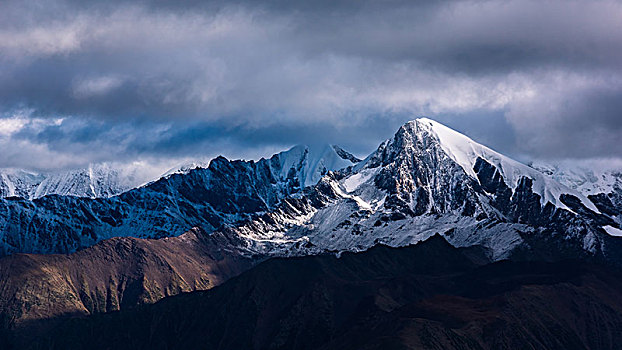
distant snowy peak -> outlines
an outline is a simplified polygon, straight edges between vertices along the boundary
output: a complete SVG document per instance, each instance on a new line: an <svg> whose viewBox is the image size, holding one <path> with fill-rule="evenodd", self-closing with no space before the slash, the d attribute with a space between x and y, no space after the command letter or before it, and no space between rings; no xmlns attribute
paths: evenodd
<svg viewBox="0 0 622 350"><path fill-rule="evenodd" d="M614 161L606 160L566 160L557 162L535 161L529 164L531 167L539 171L545 175L565 185L570 188L575 189L585 195L593 195L601 193L607 194L616 191L622 191L622 165Z"/></svg>
<svg viewBox="0 0 622 350"><path fill-rule="evenodd" d="M318 146L297 145L286 151L277 154L271 158L274 161L278 161L280 170L279 178L284 179L295 177L299 180L301 186L304 187L314 185L329 171L334 171L342 169L355 164L357 158L339 147L326 144Z"/></svg>
<svg viewBox="0 0 622 350"><path fill-rule="evenodd" d="M38 186L34 196L36 198L51 194L71 195L72 196L97 198L102 197L109 197L125 191L133 187L131 179L126 178L116 169L107 164L98 164L96 165L90 165L89 168L48 175Z"/></svg>
<svg viewBox="0 0 622 350"><path fill-rule="evenodd" d="M17 196L25 198L30 198L31 194L35 192L38 185L45 177L39 174L17 169L4 169L0 171L0 197L8 197Z"/></svg>
<svg viewBox="0 0 622 350"><path fill-rule="evenodd" d="M1 197L17 196L28 199L34 199L53 194L95 198L114 196L132 188L139 184L137 179L132 171L122 172L107 163L91 165L87 168L55 173L33 173L21 170L9 169L0 170L0 193Z"/></svg>

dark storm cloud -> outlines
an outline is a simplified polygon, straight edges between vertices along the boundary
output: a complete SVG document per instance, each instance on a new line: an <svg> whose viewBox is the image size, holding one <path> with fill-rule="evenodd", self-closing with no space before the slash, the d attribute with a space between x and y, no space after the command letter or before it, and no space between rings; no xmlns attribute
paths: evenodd
<svg viewBox="0 0 622 350"><path fill-rule="evenodd" d="M520 146L522 150L531 153L537 153L547 157L564 157L577 158L592 157L596 155L622 157L622 86L599 86L588 86L584 90L568 91L564 89L551 91L539 100L516 106L516 110L509 115L515 119L516 129L523 141Z"/></svg>
<svg viewBox="0 0 622 350"><path fill-rule="evenodd" d="M297 143L338 142L363 155L405 121L421 114L435 117L506 153L567 157L619 156L622 78L622 3L615 1L275 1L112 1L3 1L0 10L0 146L9 148L13 140L22 147L0 156L0 165L19 166L24 152L38 152L66 159L60 166L114 157L130 160L140 156L177 158L199 154L257 155L253 149L276 149Z"/></svg>
<svg viewBox="0 0 622 350"><path fill-rule="evenodd" d="M232 126L225 122L188 121L183 123L132 121L86 121L80 118L68 118L59 123L41 126L36 124L26 126L12 135L14 141L29 141L39 144L46 144L51 151L64 154L72 152L77 149L91 153L90 157L104 161L106 156L134 158L144 154L156 154L162 157L175 159L186 157L199 158L221 154L230 157L240 157L250 148L266 149L274 145L279 149L284 149L294 144L299 143L313 145L330 139L345 141L340 144L356 153L363 155L370 150L366 139L391 134L411 116L403 114L395 114L391 116L385 115L381 118L373 118L363 127L337 127L331 122L315 123L301 129L297 123L283 122L268 129L242 125ZM349 133L357 135L357 138L342 138ZM324 139L318 140L318 135L323 135ZM252 156L270 155L258 153ZM214 145L222 149L213 149Z"/></svg>

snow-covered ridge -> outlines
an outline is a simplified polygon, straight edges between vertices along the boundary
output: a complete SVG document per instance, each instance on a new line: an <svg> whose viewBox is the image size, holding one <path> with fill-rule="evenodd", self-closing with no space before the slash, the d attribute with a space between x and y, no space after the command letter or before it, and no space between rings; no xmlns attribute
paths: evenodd
<svg viewBox="0 0 622 350"><path fill-rule="evenodd" d="M71 170L60 172L38 173L17 169L0 169L0 198L17 196L28 199L34 199L52 194L94 198L104 198L114 196L136 187L151 183L157 179L169 177L174 174L185 174L197 168L205 168L209 167L209 162L196 161L175 167L154 179L139 175L138 167L116 167L107 163L91 164L87 168ZM288 173L294 169L294 174L303 187L315 184L328 171L334 171L355 164L358 159L338 146L332 145L311 146L297 145L288 150L279 153L272 157L278 157L280 164L278 177L284 179L288 177Z"/></svg>
<svg viewBox="0 0 622 350"><path fill-rule="evenodd" d="M258 161L232 160L219 156L205 166L197 163L181 167L159 180L116 196L95 201L63 196L46 196L37 201L1 200L0 238L5 254L24 252L66 253L112 237L127 236L143 238L159 238L179 235L193 227L200 227L210 234L222 235L232 251L244 250L251 254L291 255L364 250L378 243L398 246L413 243L436 233L444 234L452 244L459 246L482 244L493 249L495 256L502 257L515 247L531 237L532 232L560 232L577 241L589 252L595 252L605 246L600 237L621 228L606 203L589 201L584 196L529 167L504 156L438 123L422 118L406 124L362 162L333 146L298 146ZM569 199L574 211L561 204L560 196L565 193L577 196L589 210ZM66 177L52 188L72 188L62 184L73 184ZM83 182L94 192L94 181ZM527 181L518 181L524 177L532 179L532 189ZM532 192L540 194L540 204ZM565 210L556 210L549 202ZM86 178L94 179L91 170ZM594 203L604 210L600 214Z"/></svg>
<svg viewBox="0 0 622 350"><path fill-rule="evenodd" d="M185 163L178 166L172 168L165 172L161 177L162 178L168 177L174 174L186 174L192 170L199 168L206 168L210 165L209 164L208 162L188 162L190 163Z"/></svg>
<svg viewBox="0 0 622 350"><path fill-rule="evenodd" d="M95 198L110 197L121 193L137 186L143 182L142 178L136 174L136 169L118 169L107 163L93 164L86 168L53 173L38 173L15 169L0 169L0 197L9 197L16 196L28 199L34 199L52 194Z"/></svg>
<svg viewBox="0 0 622 350"><path fill-rule="evenodd" d="M231 160L221 157L214 158L206 168L185 171L177 176L168 176L109 198L94 201L76 196L44 196L36 201L24 199L0 199L0 241L0 255L23 252L34 253L65 253L94 244L101 240L116 237L160 238L179 235L194 227L201 227L207 232L212 233L216 228L234 226L254 216L270 212L286 198L303 196L304 184L312 183L333 171L352 165L351 161L341 158L331 146L314 147L296 146L289 150L258 161ZM49 182L52 188L67 191L76 189L76 183L82 184L84 193L92 193L96 188L97 180L95 168L79 174L77 182L69 176L62 177L66 181Z"/></svg>
<svg viewBox="0 0 622 350"><path fill-rule="evenodd" d="M285 151L280 152L269 158L279 162L277 178L284 179L293 176L288 173L292 172L300 182L303 187L314 185L325 175L327 171L336 171L352 165L360 161L360 160L337 145L322 144L324 145L296 145ZM162 175L163 178L168 177L174 174L186 174L191 171L198 168L209 168L209 162L191 162L180 165L169 170ZM261 158L260 162L265 158Z"/></svg>
<svg viewBox="0 0 622 350"><path fill-rule="evenodd" d="M611 159L600 159L598 160L572 160L550 161L535 161L528 164L533 168L539 171L545 175L565 185L570 188L575 189L587 196L602 193L607 194L617 190L622 190L622 164L619 160Z"/></svg>
<svg viewBox="0 0 622 350"><path fill-rule="evenodd" d="M293 147L286 151L277 154L281 170L280 178L287 178L291 169L295 169L296 175L300 182L301 186L306 187L316 184L327 171L332 171L339 170L354 164L352 159L343 158L350 154L337 147L328 144L319 146L312 146L298 145Z"/></svg>
<svg viewBox="0 0 622 350"><path fill-rule="evenodd" d="M438 138L440 145L447 155L463 168L466 173L477 179L474 169L475 161L480 157L494 165L500 171L508 186L515 189L521 177L527 177L533 180L533 191L541 196L542 204L549 202L558 207L568 209L559 199L561 194L570 194L579 198L584 205L595 212L599 212L595 205L580 192L564 185L549 177L545 176L539 171L503 155L474 141L468 137L442 124L427 118L420 118L410 122L415 124L419 127L425 129Z"/></svg>

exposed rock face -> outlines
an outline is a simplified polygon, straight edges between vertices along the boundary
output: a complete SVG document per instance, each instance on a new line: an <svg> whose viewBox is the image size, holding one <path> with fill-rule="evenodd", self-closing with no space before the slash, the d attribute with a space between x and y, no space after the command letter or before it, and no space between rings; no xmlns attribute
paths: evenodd
<svg viewBox="0 0 622 350"><path fill-rule="evenodd" d="M107 240L71 255L41 255L19 254L0 259L0 314L9 327L24 325L34 321L64 316L73 316L112 311L147 303L152 303L164 297L184 292L209 289L247 269L254 264L255 260L228 254L220 249L216 236L210 236L198 229L194 229L180 236L158 240L150 240L131 238L115 238Z"/></svg>
<svg viewBox="0 0 622 350"><path fill-rule="evenodd" d="M379 148L367 162L363 168L372 169L380 169L374 179L375 185L402 203L401 207L411 207L413 215L421 215L428 212L444 212L456 210L471 215L478 200L470 196L473 192L473 188L478 185L475 179L468 177L456 162L450 159L448 155L443 151L440 144L433 134L420 123L408 123L399 129L395 136Z"/></svg>
<svg viewBox="0 0 622 350"><path fill-rule="evenodd" d="M359 162L362 160L337 145L332 145L332 147L337 154L344 160L348 160L354 164Z"/></svg>
<svg viewBox="0 0 622 350"><path fill-rule="evenodd" d="M597 206L600 211L611 216L618 217L619 220L622 215L622 189L615 189L614 192L606 193L601 193L593 195L589 195L588 197Z"/></svg>
<svg viewBox="0 0 622 350"><path fill-rule="evenodd" d="M487 264L480 250L454 248L437 235L414 247L392 248L377 246L364 253L345 253L339 258L328 255L312 257L269 260L212 290L181 295L138 309L68 321L29 347L33 349L75 349L87 347L94 349L168 349L172 348L247 349L422 349L617 349L622 339L622 277L619 272L584 262L570 261L555 263L533 262L502 262Z"/></svg>

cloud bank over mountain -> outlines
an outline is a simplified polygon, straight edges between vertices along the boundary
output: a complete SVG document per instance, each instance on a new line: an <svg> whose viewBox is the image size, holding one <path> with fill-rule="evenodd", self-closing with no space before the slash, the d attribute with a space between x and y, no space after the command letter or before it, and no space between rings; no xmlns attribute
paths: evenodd
<svg viewBox="0 0 622 350"><path fill-rule="evenodd" d="M105 3L76 1L6 1L0 3L0 148L0 167L27 167L41 169L76 167L92 162L149 160L165 163L220 154L232 157L257 158L296 143L339 143L356 153L366 154L398 126L417 115L428 115L470 134L486 131L485 143L506 153L537 158L622 158L622 30L622 3L618 1L347 1L307 3L294 1L233 2L115 1Z"/></svg>

